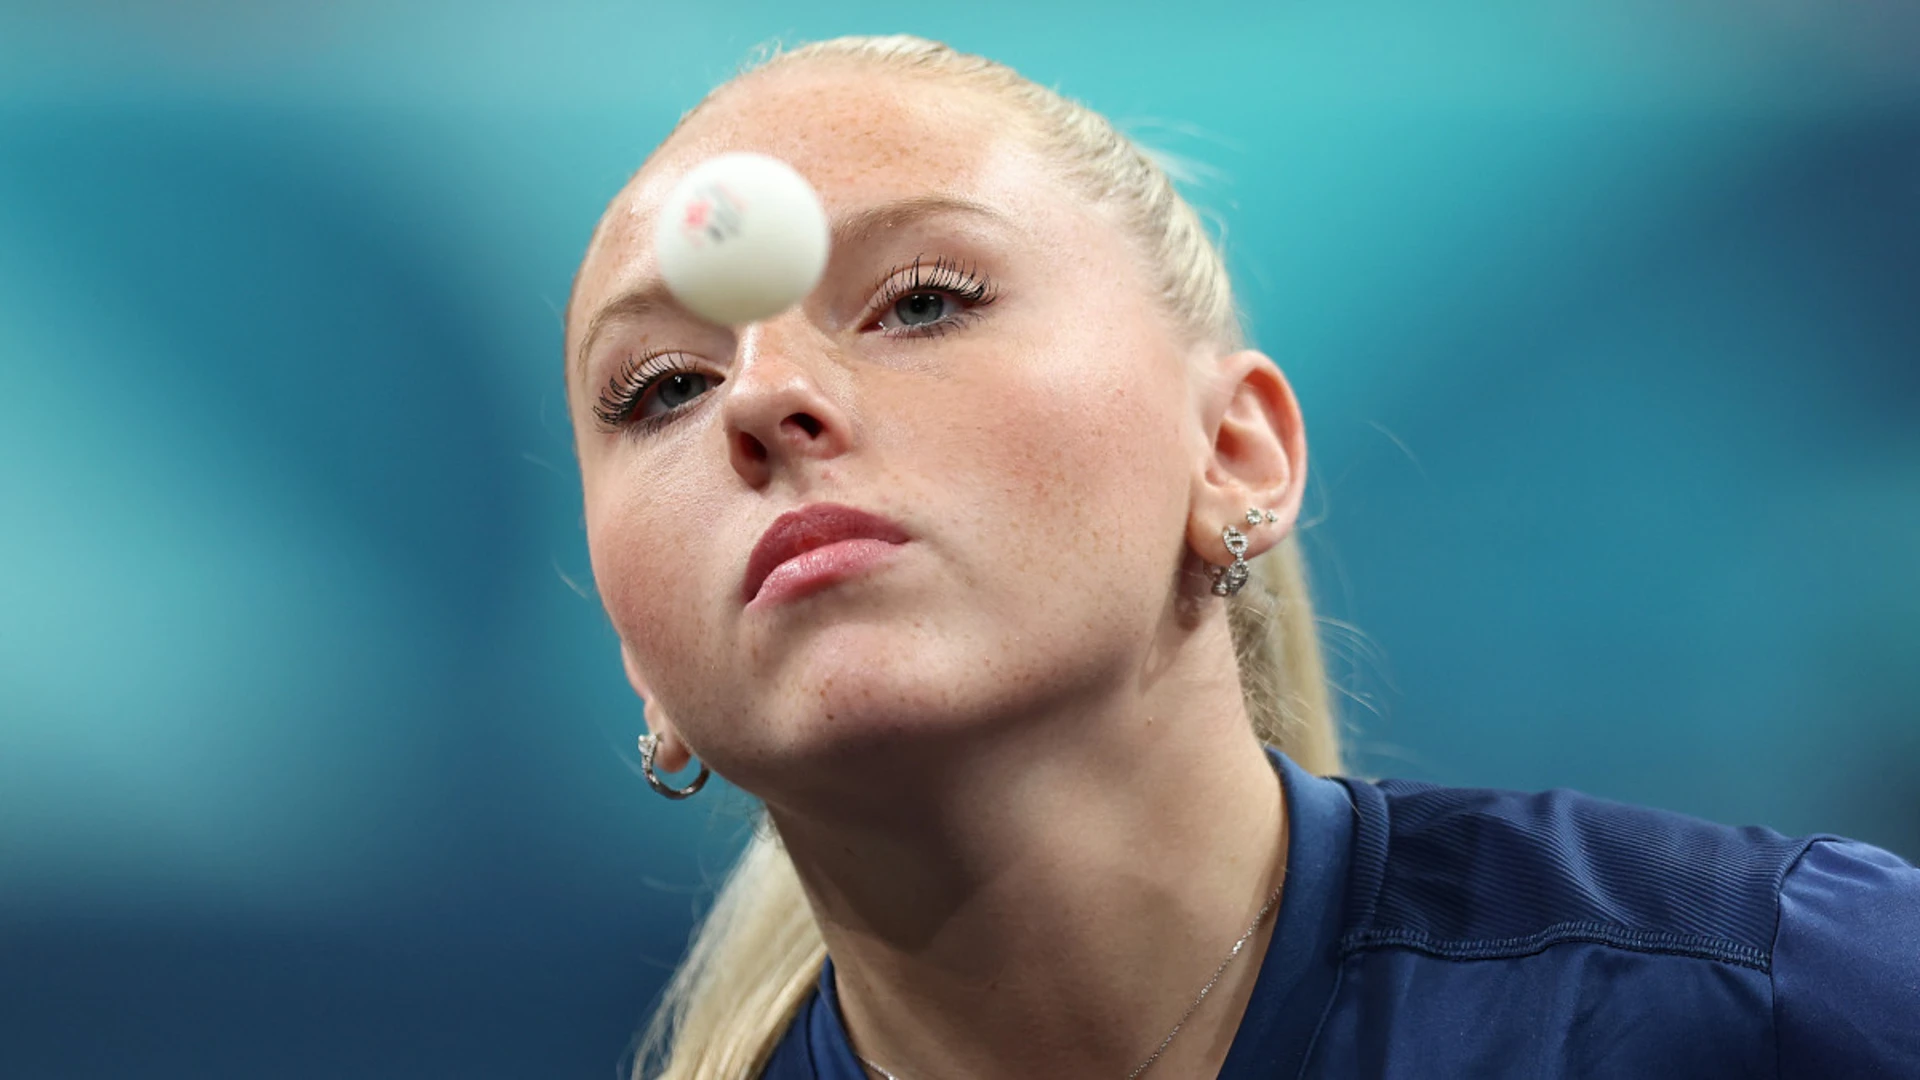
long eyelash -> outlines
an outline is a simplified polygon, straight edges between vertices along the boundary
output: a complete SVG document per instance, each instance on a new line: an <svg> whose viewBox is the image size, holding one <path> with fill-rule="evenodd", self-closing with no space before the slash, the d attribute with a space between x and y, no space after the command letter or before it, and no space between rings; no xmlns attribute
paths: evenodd
<svg viewBox="0 0 1920 1080"><path fill-rule="evenodd" d="M636 356L628 356L600 394L592 412L606 430L613 431L629 426L651 428L666 421L673 413L636 420L631 416L649 389L661 379L680 374L698 374L697 370L688 365L670 359L674 354L664 351L656 351Z"/></svg>
<svg viewBox="0 0 1920 1080"><path fill-rule="evenodd" d="M977 308L991 304L998 297L992 282L971 263L961 263L941 256L928 265L922 255L911 262L897 266L887 274L888 285L877 306L882 313L903 298L917 292L939 291L947 293ZM941 334L952 327L950 322L943 322L905 332Z"/></svg>
<svg viewBox="0 0 1920 1080"><path fill-rule="evenodd" d="M635 420L632 415L649 390L662 379L682 374L700 374L696 367L670 359L674 354L664 351L628 356L597 398L591 412L604 428L612 432L627 427L650 429L670 421L674 412ZM922 255L891 270L886 277L889 283L877 307L883 311L912 293L932 291L944 292L977 308L993 303L998 295L990 280L973 265L938 256L930 265ZM915 334L941 334L952 328L953 320L904 331Z"/></svg>

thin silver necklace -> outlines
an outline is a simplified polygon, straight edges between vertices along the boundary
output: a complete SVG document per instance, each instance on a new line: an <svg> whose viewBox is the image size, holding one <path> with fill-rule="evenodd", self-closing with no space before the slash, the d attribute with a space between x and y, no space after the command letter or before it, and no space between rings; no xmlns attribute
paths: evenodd
<svg viewBox="0 0 1920 1080"><path fill-rule="evenodd" d="M1127 1075L1126 1080L1135 1080L1147 1071L1161 1056L1209 994L1227 969L1241 952L1246 943L1255 933L1280 897L1285 878L1285 869L1283 865L1279 882L1247 929L1233 945L1230 951L1167 1035L1147 1058ZM865 1067L886 1080L902 1080L897 1075L867 1058L856 1054L857 1058Z"/></svg>

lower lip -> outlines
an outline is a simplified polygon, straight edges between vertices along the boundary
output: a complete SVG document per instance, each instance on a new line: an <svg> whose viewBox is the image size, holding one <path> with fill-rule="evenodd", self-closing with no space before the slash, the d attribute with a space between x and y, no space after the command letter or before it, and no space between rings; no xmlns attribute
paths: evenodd
<svg viewBox="0 0 1920 1080"><path fill-rule="evenodd" d="M876 539L864 538L841 541L815 548L782 562L771 571L749 604L753 607L764 607L800 598L872 569L890 558L900 545Z"/></svg>

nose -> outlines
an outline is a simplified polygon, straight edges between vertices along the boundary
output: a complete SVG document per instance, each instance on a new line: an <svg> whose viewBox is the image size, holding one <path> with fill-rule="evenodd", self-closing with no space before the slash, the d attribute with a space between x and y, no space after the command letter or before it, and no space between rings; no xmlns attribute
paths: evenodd
<svg viewBox="0 0 1920 1080"><path fill-rule="evenodd" d="M732 468L753 488L765 487L783 472L804 471L808 464L828 460L846 452L853 438L848 411L842 403L848 388L846 368L833 357L830 342L795 312L786 317L748 326L741 333L722 413Z"/></svg>

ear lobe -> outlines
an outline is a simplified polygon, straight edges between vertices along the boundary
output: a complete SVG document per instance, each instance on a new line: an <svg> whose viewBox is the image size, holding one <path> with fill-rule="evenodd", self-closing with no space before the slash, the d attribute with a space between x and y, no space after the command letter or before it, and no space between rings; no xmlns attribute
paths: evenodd
<svg viewBox="0 0 1920 1080"><path fill-rule="evenodd" d="M1256 350L1244 350L1221 357L1211 406L1213 440L1197 485L1194 512L1188 528L1190 545L1211 562L1228 560L1221 541L1221 528L1232 524L1248 536L1250 557L1266 550L1291 531L1299 512L1306 475L1306 440L1298 403L1286 379L1271 359ZM1274 512L1275 522L1249 525L1244 516L1250 508Z"/></svg>
<svg viewBox="0 0 1920 1080"><path fill-rule="evenodd" d="M621 651L623 666L630 684L643 702L643 717L649 731L659 738L654 761L663 772L677 772L691 764L692 754L660 707L639 670L631 649L622 640Z"/></svg>

